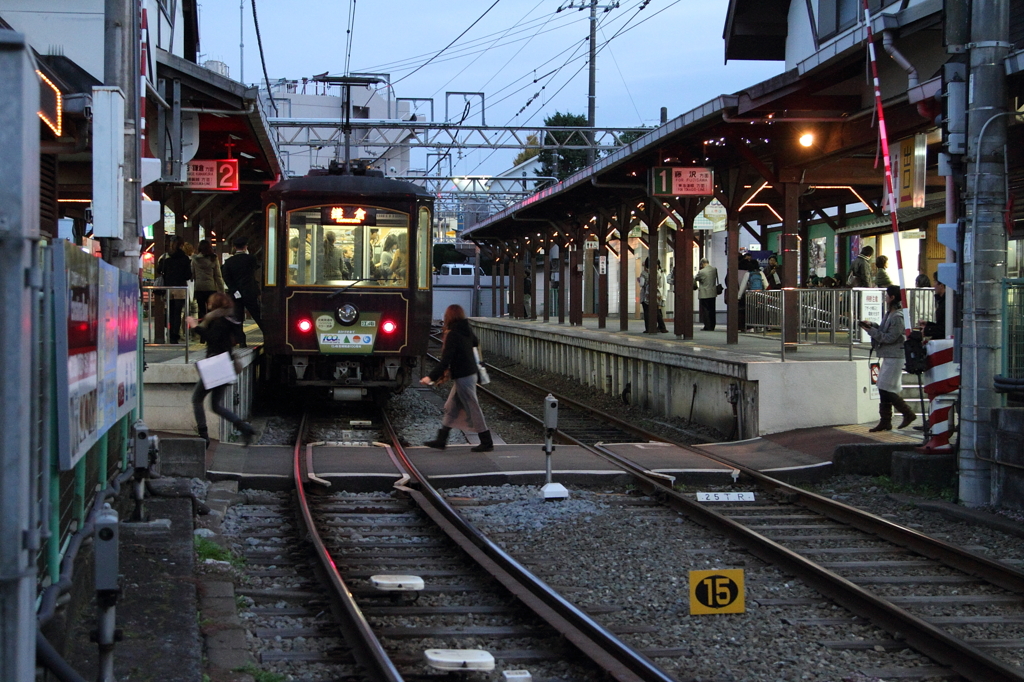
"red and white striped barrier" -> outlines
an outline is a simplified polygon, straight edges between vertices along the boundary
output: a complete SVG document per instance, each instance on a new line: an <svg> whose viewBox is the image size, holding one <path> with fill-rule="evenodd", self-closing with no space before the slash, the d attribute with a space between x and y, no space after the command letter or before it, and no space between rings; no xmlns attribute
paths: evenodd
<svg viewBox="0 0 1024 682"><path fill-rule="evenodd" d="M916 449L919 453L930 454L947 453L953 451L949 441L951 431L949 417L954 402L949 396L960 388L959 366L954 362L953 349L953 339L939 339L930 341L926 345L926 351L928 368L923 375L924 384L923 389L931 402L928 420L930 435L928 442Z"/></svg>

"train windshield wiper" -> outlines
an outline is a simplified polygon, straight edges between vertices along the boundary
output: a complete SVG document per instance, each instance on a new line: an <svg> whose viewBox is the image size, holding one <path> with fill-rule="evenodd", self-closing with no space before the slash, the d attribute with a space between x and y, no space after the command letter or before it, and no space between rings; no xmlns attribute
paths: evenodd
<svg viewBox="0 0 1024 682"><path fill-rule="evenodd" d="M378 281L379 278L359 278L354 280L343 288L336 291L329 296L329 299L332 299L338 296L343 294L357 284L361 282L374 281Z"/></svg>

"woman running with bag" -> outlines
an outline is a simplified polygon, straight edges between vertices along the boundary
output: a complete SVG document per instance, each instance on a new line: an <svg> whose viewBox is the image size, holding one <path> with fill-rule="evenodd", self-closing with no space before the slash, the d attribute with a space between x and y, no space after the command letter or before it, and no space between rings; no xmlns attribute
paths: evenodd
<svg viewBox="0 0 1024 682"><path fill-rule="evenodd" d="M444 339L440 362L429 375L423 377L420 383L431 386L447 373L454 382L445 405L442 423L435 439L424 443L428 447L444 450L452 427L479 434L480 444L472 448L472 452L485 452L493 450L493 442L478 401L476 391L478 368L473 349L479 345L476 337L461 306L453 304L446 309L444 317Z"/></svg>
<svg viewBox="0 0 1024 682"><path fill-rule="evenodd" d="M191 317L186 318L187 325L207 344L206 357L211 358L222 353L230 353L237 340L240 330L240 323L234 316L234 303L228 295L222 292L211 294L207 302L209 313L196 325L196 318ZM205 387L201 376L193 393L192 403L199 436L204 439L208 448L210 444L205 411L203 405L206 394L212 391L212 408L215 413L231 422L242 434L245 446L249 445L255 432L251 425L244 421L222 404L227 383L209 389Z"/></svg>

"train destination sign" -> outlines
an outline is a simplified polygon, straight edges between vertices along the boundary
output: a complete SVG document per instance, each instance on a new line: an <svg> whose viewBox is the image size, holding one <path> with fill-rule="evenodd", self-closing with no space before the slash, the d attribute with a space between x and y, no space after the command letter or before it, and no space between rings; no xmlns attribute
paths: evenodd
<svg viewBox="0 0 1024 682"><path fill-rule="evenodd" d="M744 569L717 569L689 571L690 615L696 615L727 613L745 613Z"/></svg>
<svg viewBox="0 0 1024 682"><path fill-rule="evenodd" d="M653 167L649 180L651 194L655 196L714 196L714 186L713 169L708 167Z"/></svg>
<svg viewBox="0 0 1024 682"><path fill-rule="evenodd" d="M321 223L325 225L358 225L377 226L377 210L373 208L364 208L357 206L323 206L321 210Z"/></svg>
<svg viewBox="0 0 1024 682"><path fill-rule="evenodd" d="M196 190L229 191L239 191L238 159L221 159L219 160L193 160L187 163L187 175L186 188Z"/></svg>

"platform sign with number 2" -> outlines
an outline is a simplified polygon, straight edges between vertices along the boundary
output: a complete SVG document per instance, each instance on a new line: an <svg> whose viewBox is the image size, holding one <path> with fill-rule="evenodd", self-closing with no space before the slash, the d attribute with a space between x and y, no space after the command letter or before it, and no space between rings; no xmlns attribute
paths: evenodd
<svg viewBox="0 0 1024 682"><path fill-rule="evenodd" d="M696 615L727 613L745 613L744 569L719 569L715 570L689 571L690 615Z"/></svg>

